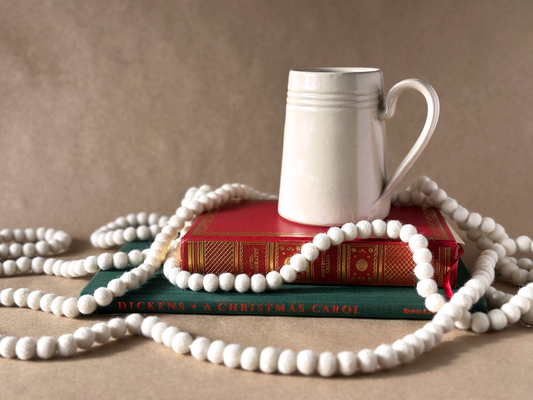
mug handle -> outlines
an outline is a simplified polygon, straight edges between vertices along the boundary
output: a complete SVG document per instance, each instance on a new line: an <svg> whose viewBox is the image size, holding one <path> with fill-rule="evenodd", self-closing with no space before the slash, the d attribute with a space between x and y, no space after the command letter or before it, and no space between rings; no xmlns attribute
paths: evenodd
<svg viewBox="0 0 533 400"><path fill-rule="evenodd" d="M390 195L400 180L402 179L418 158L430 140L437 124L440 108L439 100L436 92L430 84L418 79L407 79L398 83L391 88L385 100L385 108L378 112L378 119L384 121L394 116L396 109L396 103L398 98L403 91L407 89L415 89L422 93L426 99L428 108L426 121L422 131L418 139L412 148L388 181L380 196L376 201L378 201Z"/></svg>

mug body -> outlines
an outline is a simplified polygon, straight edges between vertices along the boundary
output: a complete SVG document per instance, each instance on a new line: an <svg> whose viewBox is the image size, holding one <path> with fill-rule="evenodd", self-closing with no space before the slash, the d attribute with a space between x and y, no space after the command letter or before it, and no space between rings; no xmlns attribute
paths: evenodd
<svg viewBox="0 0 533 400"><path fill-rule="evenodd" d="M278 213L284 218L299 223L322 226L337 226L345 223L386 217L390 209L390 199L386 198L377 202L387 180L386 161L386 137L384 122L378 120L377 112L382 103L383 78L381 70L373 68L320 68L290 71L289 77Z"/></svg>

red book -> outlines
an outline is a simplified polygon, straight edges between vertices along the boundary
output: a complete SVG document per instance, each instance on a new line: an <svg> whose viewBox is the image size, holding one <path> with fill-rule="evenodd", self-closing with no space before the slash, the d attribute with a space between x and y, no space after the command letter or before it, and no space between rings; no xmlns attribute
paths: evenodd
<svg viewBox="0 0 533 400"><path fill-rule="evenodd" d="M303 244L310 242L317 233L327 232L328 228L298 224L285 219L277 213L278 201L234 201L198 217L190 229L181 239L181 268L194 273L243 273L251 275L258 273L265 274L288 263L291 256L298 252ZM358 239L332 247L317 258L304 273L299 273L296 283L353 285L416 286L416 278L413 272L415 266L409 246L401 241L387 238L378 239L373 236L365 240ZM429 249L433 254L433 265L435 269L435 278L440 288L448 278L451 286L455 288L457 276L457 265L462 249L441 213L435 208L399 207L392 206L387 220L398 220L405 224L412 224L429 240Z"/></svg>

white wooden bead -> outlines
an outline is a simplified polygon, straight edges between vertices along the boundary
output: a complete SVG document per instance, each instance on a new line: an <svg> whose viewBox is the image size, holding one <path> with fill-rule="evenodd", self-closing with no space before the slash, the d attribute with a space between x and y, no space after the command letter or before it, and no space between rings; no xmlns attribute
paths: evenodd
<svg viewBox="0 0 533 400"><path fill-rule="evenodd" d="M454 212L452 215L453 220L458 223L462 223L467 221L469 214L468 210L467 210L463 207L459 206Z"/></svg>
<svg viewBox="0 0 533 400"><path fill-rule="evenodd" d="M137 231L135 227L130 226L124 230L124 238L126 242L132 242L137 240Z"/></svg>
<svg viewBox="0 0 533 400"><path fill-rule="evenodd" d="M126 289L126 285L122 280L118 279L113 279L108 283L107 288L111 293L113 298L114 297L119 297L123 296L126 292L127 288Z"/></svg>
<svg viewBox="0 0 533 400"><path fill-rule="evenodd" d="M472 306L472 298L463 293L455 293L450 301L453 304L455 304L459 306L464 310L469 310Z"/></svg>
<svg viewBox="0 0 533 400"><path fill-rule="evenodd" d="M63 296L58 296L52 301L51 306L51 310L54 315L59 316L63 316L63 313L62 308L63 304L67 298Z"/></svg>
<svg viewBox="0 0 533 400"><path fill-rule="evenodd" d="M445 191L441 189L436 189L438 190L433 191L429 197L431 201L434 205L436 207L440 206L448 197L446 192Z"/></svg>
<svg viewBox="0 0 533 400"><path fill-rule="evenodd" d="M183 289L187 289L188 287L188 282L191 275L190 272L182 270L176 277L176 284L179 288ZM222 286L223 281L222 277L224 273L219 279L221 289L223 289L224 290Z"/></svg>
<svg viewBox="0 0 533 400"><path fill-rule="evenodd" d="M372 227L372 233L376 238L380 238L386 235L387 233L387 223L382 220L378 219L376 220L375 220L371 223Z"/></svg>
<svg viewBox="0 0 533 400"><path fill-rule="evenodd" d="M289 265L285 265L280 269L280 273L282 277L284 282L289 283L291 283L295 281L297 277L297 272Z"/></svg>
<svg viewBox="0 0 533 400"><path fill-rule="evenodd" d="M5 260L3 264L3 269L4 275L8 276L12 276L16 275L18 268L17 270L17 265L15 261L11 260Z"/></svg>
<svg viewBox="0 0 533 400"><path fill-rule="evenodd" d="M127 290L131 290L136 288L139 282L138 276L134 274L131 272L127 272L123 274L122 274L119 279L123 281L125 283Z"/></svg>
<svg viewBox="0 0 533 400"><path fill-rule="evenodd" d="M241 293L245 293L246 292L250 289L251 281L250 277L245 274L239 274L235 279L235 290Z"/></svg>
<svg viewBox="0 0 533 400"><path fill-rule="evenodd" d="M97 306L97 305L96 301L92 295L83 295L78 299L77 306L81 314L82 314L86 315L91 314L96 310Z"/></svg>
<svg viewBox="0 0 533 400"><path fill-rule="evenodd" d="M331 242L327 234L322 233L318 233L313 239L313 244L321 251L325 251L329 249L331 245Z"/></svg>
<svg viewBox="0 0 533 400"><path fill-rule="evenodd" d="M298 371L304 375L311 375L315 373L318 362L318 358L316 354L311 350L303 350L298 353L296 362Z"/></svg>
<svg viewBox="0 0 533 400"><path fill-rule="evenodd" d="M481 312L477 312L472 314L471 327L472 331L476 332L477 333L483 333L487 332L490 327L490 322L488 317L487 314Z"/></svg>
<svg viewBox="0 0 533 400"><path fill-rule="evenodd" d="M307 270L308 266L308 260L301 254L296 254L291 257L290 262L290 266L297 272L303 272Z"/></svg>
<svg viewBox="0 0 533 400"><path fill-rule="evenodd" d="M267 286L266 281L266 277L263 275L259 274L255 274L251 277L250 282L250 286L252 291L256 293L263 293L266 289Z"/></svg>
<svg viewBox="0 0 533 400"><path fill-rule="evenodd" d="M432 195L430 194L438 189L438 188L437 184L434 182L430 180L427 180L421 185L420 190L427 196Z"/></svg>
<svg viewBox="0 0 533 400"><path fill-rule="evenodd" d="M262 350L260 354L259 367L260 370L265 373L273 373L277 371L278 360L280 353L276 348L271 347L267 347Z"/></svg>
<svg viewBox="0 0 533 400"><path fill-rule="evenodd" d="M494 230L489 234L489 238L493 241L499 241L505 237L506 235L505 229L499 224L497 223L496 222Z"/></svg>
<svg viewBox="0 0 533 400"><path fill-rule="evenodd" d="M27 303L28 307L34 310L38 310L40 307L40 301L44 294L44 292L37 290L38 291L33 291L29 293L27 300Z"/></svg>
<svg viewBox="0 0 533 400"><path fill-rule="evenodd" d="M165 331L169 326L167 323L160 321L155 324L152 328L150 333L153 340L157 343L163 343L163 334Z"/></svg>
<svg viewBox="0 0 533 400"><path fill-rule="evenodd" d="M77 303L78 303L77 298L68 298L63 302L62 307L62 311L63 315L69 318L74 318L78 316L80 312L79 311Z"/></svg>
<svg viewBox="0 0 533 400"><path fill-rule="evenodd" d="M5 306L11 306L15 305L14 296L15 290L11 288L5 288L7 289L3 289L0 293L0 303Z"/></svg>
<svg viewBox="0 0 533 400"><path fill-rule="evenodd" d="M425 307L431 312L435 313L439 311L446 302L444 298L441 294L437 293L433 293L428 296L425 301Z"/></svg>
<svg viewBox="0 0 533 400"><path fill-rule="evenodd" d="M279 289L282 285L283 283L283 279L280 273L276 271L270 271L266 276L266 283L269 290L275 290Z"/></svg>
<svg viewBox="0 0 533 400"><path fill-rule="evenodd" d="M415 275L419 280L426 279L432 279L434 276L434 269L432 265L430 263L426 262L422 262L418 264L417 265L414 270Z"/></svg>
<svg viewBox="0 0 533 400"><path fill-rule="evenodd" d="M489 311L487 315L489 319L491 329L496 330L500 330L506 327L507 325L507 317L506 315L502 310L498 309L494 309Z"/></svg>
<svg viewBox="0 0 533 400"><path fill-rule="evenodd" d="M424 344L424 352L428 352L434 347L435 343L435 339L434 334L424 329L419 329L413 334L417 337L421 339Z"/></svg>
<svg viewBox="0 0 533 400"><path fill-rule="evenodd" d="M521 315L521 322L527 326L533 326L533 306L529 311Z"/></svg>
<svg viewBox="0 0 533 400"><path fill-rule="evenodd" d="M511 280L513 284L518 285L523 285L527 283L528 281L529 275L528 271L523 270L521 269L517 269L512 273Z"/></svg>
<svg viewBox="0 0 533 400"><path fill-rule="evenodd" d="M529 311L531 307L531 302L527 298L520 295L515 295L510 299L509 303L515 305L519 308L521 313L523 314Z"/></svg>
<svg viewBox="0 0 533 400"><path fill-rule="evenodd" d="M425 298L426 298L430 295L437 292L437 286L436 282L432 279L422 279L417 283L417 287L416 288L419 295Z"/></svg>
<svg viewBox="0 0 533 400"><path fill-rule="evenodd" d="M125 318L125 322L127 330L131 335L139 335L142 324L142 323L144 319L140 314L130 314Z"/></svg>
<svg viewBox="0 0 533 400"><path fill-rule="evenodd" d="M95 342L100 343L107 343L109 340L111 336L111 331L107 323L101 322L92 326L91 330L94 332L95 336Z"/></svg>
<svg viewBox="0 0 533 400"><path fill-rule="evenodd" d="M241 368L247 371L256 371L259 367L259 363L260 353L258 349L254 347L249 347L244 349L241 355L241 359L240 364L241 364Z"/></svg>
<svg viewBox="0 0 533 400"><path fill-rule="evenodd" d="M330 377L336 374L338 369L338 363L336 355L330 352L324 352L319 355L317 368L317 372L322 376L326 377Z"/></svg>
<svg viewBox="0 0 533 400"><path fill-rule="evenodd" d="M528 299L533 302L533 287L529 286L523 286L525 287L520 288L517 294Z"/></svg>
<svg viewBox="0 0 533 400"><path fill-rule="evenodd" d="M34 338L29 337L25 337L18 340L15 348L16 356L21 360L29 360L35 357L36 351L36 342Z"/></svg>
<svg viewBox="0 0 533 400"><path fill-rule="evenodd" d="M483 232L478 228L472 228L474 229L469 229L467 232L467 238L475 242L480 239L483 235Z"/></svg>
<svg viewBox="0 0 533 400"><path fill-rule="evenodd" d="M21 289L17 289L14 293L14 301L17 306L22 307L26 307L27 305L27 300L30 293L29 289L25 288L19 288Z"/></svg>
<svg viewBox="0 0 533 400"><path fill-rule="evenodd" d="M501 277L507 280L510 280L512 276L513 272L517 271L518 270L518 266L516 264L512 263L507 263L502 266L500 270Z"/></svg>
<svg viewBox="0 0 533 400"><path fill-rule="evenodd" d="M70 334L66 334L59 337L57 343L58 352L61 357L69 357L75 354L77 349L77 341L74 335Z"/></svg>
<svg viewBox="0 0 533 400"><path fill-rule="evenodd" d="M396 351L390 345L386 344L382 344L375 349L374 352L376 354L377 358L378 365L383 369L389 369L394 367L398 364L398 360Z"/></svg>
<svg viewBox="0 0 533 400"><path fill-rule="evenodd" d="M54 294L44 294L41 298L39 305L41 310L45 312L51 312L52 310L51 306L53 301L56 297Z"/></svg>
<svg viewBox="0 0 533 400"><path fill-rule="evenodd" d="M372 226L370 222L366 221L359 221L356 225L359 239L365 239L369 238L372 234Z"/></svg>
<svg viewBox="0 0 533 400"><path fill-rule="evenodd" d="M160 322L159 318L155 316L151 316L144 318L144 319L141 324L140 329L140 333L144 336L150 338L151 338L151 332L153 327L159 322Z"/></svg>
<svg viewBox="0 0 533 400"><path fill-rule="evenodd" d="M230 368L238 368L240 365L241 356L243 351L241 346L237 344L230 344L224 349L223 356L224 365Z"/></svg>
<svg viewBox="0 0 533 400"><path fill-rule="evenodd" d="M336 227L332 227L327 231L327 235L330 240L331 245L336 246L340 245L344 240L344 234L342 230L340 228Z"/></svg>
<svg viewBox="0 0 533 400"><path fill-rule="evenodd" d="M282 351L279 356L278 361L278 371L283 374L287 375L296 372L297 368L297 356L292 350L288 349Z"/></svg>
<svg viewBox="0 0 533 400"><path fill-rule="evenodd" d="M16 352L17 338L12 336L9 336L1 338L0 343L0 356L1 356L5 358L13 358L16 356Z"/></svg>
<svg viewBox="0 0 533 400"><path fill-rule="evenodd" d="M307 260L312 262L315 261L319 254L319 250L317 246L315 244L311 243L307 243L303 245L301 249L301 253Z"/></svg>
<svg viewBox="0 0 533 400"><path fill-rule="evenodd" d="M232 274L228 273L224 273L219 276L219 286L221 290L225 291L229 291L233 289L234 287L235 280L235 276Z"/></svg>
<svg viewBox="0 0 533 400"><path fill-rule="evenodd" d="M511 255L515 254L517 250L517 246L516 241L510 238L508 238L501 241L501 245L505 248L506 252L506 255L510 256Z"/></svg>
<svg viewBox="0 0 533 400"><path fill-rule="evenodd" d="M114 339L119 339L123 338L126 334L127 330L126 324L124 319L120 318L112 318L108 323L110 330L111 337L116 338Z"/></svg>
<svg viewBox="0 0 533 400"><path fill-rule="evenodd" d="M531 271L533 268L533 261L529 259L525 258L521 258L523 259L518 260L518 265L519 267L528 271Z"/></svg>
<svg viewBox="0 0 533 400"><path fill-rule="evenodd" d="M9 246L9 251L11 255L11 257L16 259L22 256L22 246L18 243L14 243Z"/></svg>
<svg viewBox="0 0 533 400"><path fill-rule="evenodd" d="M456 200L452 198L446 198L440 206L441 209L445 214L450 216L454 214L458 207L458 204Z"/></svg>
<svg viewBox="0 0 533 400"><path fill-rule="evenodd" d="M414 260L416 264L425 263L430 263L432 260L432 254L429 249L425 248L423 248L416 250L413 254L413 260Z"/></svg>
<svg viewBox="0 0 533 400"><path fill-rule="evenodd" d="M466 330L470 329L471 325L472 317L472 315L469 311L465 312L460 320L455 322L455 326L459 329Z"/></svg>
<svg viewBox="0 0 533 400"><path fill-rule="evenodd" d="M36 346L36 353L39 358L44 359L49 359L53 357L56 353L57 349L57 340L53 337L45 336L38 339Z"/></svg>
<svg viewBox="0 0 533 400"><path fill-rule="evenodd" d="M189 208L185 207L181 206L183 207L179 207L176 212L176 215L183 219L185 222L190 221L193 217L193 213Z"/></svg>
<svg viewBox="0 0 533 400"><path fill-rule="evenodd" d="M80 327L75 331L74 336L76 340L77 347L81 349L87 349L91 347L94 343L95 339L95 334L90 328L86 327Z"/></svg>
<svg viewBox="0 0 533 400"><path fill-rule="evenodd" d="M411 201L413 204L414 205L420 207L424 204L425 198L425 196L422 191L418 190L414 190L416 191L413 191L411 197Z"/></svg>
<svg viewBox="0 0 533 400"><path fill-rule="evenodd" d="M115 268L120 270L124 269L128 267L128 255L124 253L120 252L118 252L113 255L112 260L113 258L113 264Z"/></svg>
<svg viewBox="0 0 533 400"><path fill-rule="evenodd" d="M364 349L359 351L357 355L358 365L359 369L364 373L372 373L376 371L378 363L377 359L377 355L372 350L368 349Z"/></svg>
<svg viewBox="0 0 533 400"><path fill-rule="evenodd" d="M509 324L513 324L519 321L521 316L521 314L520 310L516 305L508 303L505 304L501 306L501 310L505 315L507 319L507 323Z"/></svg>
<svg viewBox="0 0 533 400"><path fill-rule="evenodd" d="M434 338L434 343L437 344L441 342L443 337L444 332L443 331L441 326L431 322L426 324L423 328L433 334Z"/></svg>
<svg viewBox="0 0 533 400"><path fill-rule="evenodd" d="M530 253L531 251L532 239L527 236L521 236L516 239L516 241L517 247L520 252L526 253Z"/></svg>
<svg viewBox="0 0 533 400"><path fill-rule="evenodd" d="M212 342L209 346L207 353L207 360L212 363L217 364L221 364L223 361L223 353L226 346L225 342L221 340L217 340Z"/></svg>
<svg viewBox="0 0 533 400"><path fill-rule="evenodd" d="M469 229L479 228L482 222L482 216L478 213L470 213L466 221L466 224L468 228Z"/></svg>
<svg viewBox="0 0 533 400"><path fill-rule="evenodd" d="M133 267L137 267L142 264L143 260L143 258L142 253L138 250L134 250L130 252L129 252L127 256L128 258L128 263L132 265Z"/></svg>
<svg viewBox="0 0 533 400"><path fill-rule="evenodd" d="M443 332L443 333L447 333L451 331L453 329L454 325L454 321L449 316L442 314L436 314L432 321L433 323L438 325L442 328Z"/></svg>
<svg viewBox="0 0 533 400"><path fill-rule="evenodd" d="M428 247L428 241L423 235L419 234L414 234L416 235L413 235L409 238L408 243L410 248L413 252L419 249L426 248Z"/></svg>
<svg viewBox="0 0 533 400"><path fill-rule="evenodd" d="M412 195L410 191L408 190L404 190L399 193L398 194L398 203L399 201L400 205L407 206L411 201L411 197Z"/></svg>
<svg viewBox="0 0 533 400"><path fill-rule="evenodd" d="M219 286L219 281L218 277L214 274L208 274L203 277L203 288L208 292L213 293L217 291Z"/></svg>
<svg viewBox="0 0 533 400"><path fill-rule="evenodd" d="M36 254L36 248L34 243L25 243L22 247L22 252L25 257L33 258Z"/></svg>
<svg viewBox="0 0 533 400"><path fill-rule="evenodd" d="M83 265L84 265L84 269L89 273L96 273L99 269L96 256L88 256L90 257L86 258Z"/></svg>
<svg viewBox="0 0 533 400"><path fill-rule="evenodd" d="M337 360L338 370L341 375L346 376L350 376L354 375L357 371L357 356L353 352L349 351L343 351L337 355Z"/></svg>
<svg viewBox="0 0 533 400"><path fill-rule="evenodd" d="M113 268L113 258L112 254L108 253L103 253L98 256L97 261L98 267L102 270L109 270Z"/></svg>
<svg viewBox="0 0 533 400"><path fill-rule="evenodd" d="M406 224L401 227L399 236L401 241L402 240L404 243L408 243L411 237L417 234L417 230L414 226L410 224Z"/></svg>
<svg viewBox="0 0 533 400"><path fill-rule="evenodd" d="M483 217L481 222L480 229L483 233L488 234L489 234L494 231L496 227L496 223L495 222L492 218L488 217Z"/></svg>
<svg viewBox="0 0 533 400"><path fill-rule="evenodd" d="M397 359L399 363L405 364L410 362L414 357L414 350L413 346L404 340L401 339L394 342L392 346L393 349L396 353Z"/></svg>
<svg viewBox="0 0 533 400"><path fill-rule="evenodd" d="M345 224L341 227L341 229L344 235L344 240L347 241L352 241L356 239L358 234L356 225L355 224L350 222Z"/></svg>

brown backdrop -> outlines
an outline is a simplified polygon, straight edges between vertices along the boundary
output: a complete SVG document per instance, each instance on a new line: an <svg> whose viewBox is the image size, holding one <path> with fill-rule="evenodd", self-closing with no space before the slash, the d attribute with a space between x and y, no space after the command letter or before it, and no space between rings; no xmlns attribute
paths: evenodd
<svg viewBox="0 0 533 400"><path fill-rule="evenodd" d="M121 215L142 210L173 213L187 187L204 183L242 182L275 194L279 183L287 77L289 69L318 66L375 66L383 69L387 90L399 80L415 77L432 83L441 98L441 117L434 137L404 183L421 174L427 174L468 209L497 219L513 237L531 233L530 199L533 192L531 107L533 51L533 4L528 1L501 2L477 1L214 1L1 1L0 7L0 227L51 226L71 232L75 237L74 247L65 258L97 253L86 240L93 229ZM524 397L531 384L526 372L533 367L529 330L519 326L482 337L455 331L430 354L409 366L376 376L328 381L299 377L262 376L198 363L147 341L133 339L95 349L67 361L24 363L0 359L0 375L6 397L20 391L27 397L69 397L81 393L113 397L175 397L179 394L243 398L250 394L265 398L286 394L312 397L363 393L390 397L423 397L426 389L436 391L434 397L458 396L465 389L472 398L507 397ZM272 345L338 351L388 343L422 324L416 322L235 317L167 316L163 318L196 333L253 346ZM409 92L400 99L397 116L388 123L389 167L395 168L414 143L426 117L423 97ZM58 335L105 318L95 317L69 321L37 312L3 309L1 334ZM73 296L86 282L46 277L2 278L0 287L30 287ZM467 261L477 252L469 245Z"/></svg>

